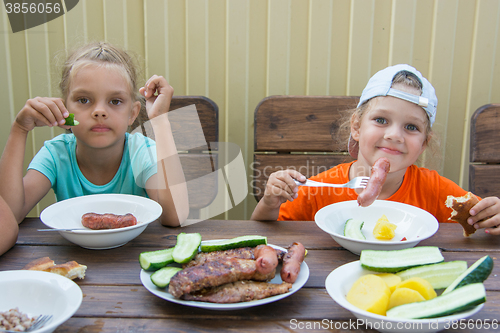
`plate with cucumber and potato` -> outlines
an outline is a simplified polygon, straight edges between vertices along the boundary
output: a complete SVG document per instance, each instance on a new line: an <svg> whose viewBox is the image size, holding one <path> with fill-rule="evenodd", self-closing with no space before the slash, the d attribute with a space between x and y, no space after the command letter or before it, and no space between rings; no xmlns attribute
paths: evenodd
<svg viewBox="0 0 500 333"><path fill-rule="evenodd" d="M140 278L143 285L151 293L170 302L193 307L216 310L231 310L242 309L274 302L289 296L301 289L308 279L309 271L307 264L303 261L306 251L300 243L294 243L287 249L267 243L267 237L253 235L236 237L232 239L208 240L203 241L200 233L180 233L177 237L177 242L174 247L159 250L143 252L139 256L139 262L141 267ZM235 270L242 269L242 276L248 274L253 269L245 268L247 264L255 270L258 265L257 252L260 247L262 251L265 247L275 259L281 255L280 261L273 269L275 274L270 271L269 280L248 281L245 277L231 283L222 284L215 282L213 288L208 288L192 292L189 297L196 300L186 300L186 295L175 295L177 291L172 284L178 287L180 281L190 283L190 276L196 281L196 274L201 272L209 277L217 278L221 275L213 273L212 269L218 270L221 266L213 262L234 259L231 251L244 252L243 257L234 257L242 262L243 266L235 266ZM214 303L210 301L202 301L195 297L211 294L213 290L226 287L229 289L220 294L231 295L242 292L244 301L237 301L233 300L229 303ZM282 290L258 299L251 291L247 301L247 291L241 291L249 285L263 287L254 293L262 291L266 294L270 290ZM299 267L292 281L287 281L288 277L280 278L284 275L282 267L295 266ZM217 259L210 258L203 262L211 267L197 270L195 266L200 267L200 262L212 255L217 256ZM214 263L209 265L208 261ZM300 257L299 261L295 260Z"/></svg>
<svg viewBox="0 0 500 333"><path fill-rule="evenodd" d="M359 207L356 200L334 203L322 208L315 214L315 221L318 227L330 235L338 244L355 254L359 255L364 249L381 250L396 250L414 247L420 242L434 235L440 226L436 218L426 211L417 207L397 202L382 200L377 200L371 205L367 207ZM383 227L377 230L379 226Z"/></svg>
<svg viewBox="0 0 500 333"><path fill-rule="evenodd" d="M399 250L388 251L372 250L363 250L359 260L340 266L329 274L325 282L325 286L329 294L336 303L348 310L365 324L381 332L437 332L449 328L451 324L472 316L483 308L487 298L483 283L491 273L493 268L493 260L488 254L478 259L469 266L465 260L445 261L438 247L423 246Z"/></svg>

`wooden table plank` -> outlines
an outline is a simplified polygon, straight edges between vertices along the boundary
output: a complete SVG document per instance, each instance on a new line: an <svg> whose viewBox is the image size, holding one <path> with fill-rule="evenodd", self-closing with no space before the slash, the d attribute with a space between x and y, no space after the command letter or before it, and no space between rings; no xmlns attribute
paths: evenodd
<svg viewBox="0 0 500 333"><path fill-rule="evenodd" d="M347 320L354 317L351 313L334 302L328 294L325 289L309 288L303 288L292 295L276 302L240 310L226 311L208 310L180 305L157 297L144 288L133 286L82 286L84 299L80 308L74 316L79 317L150 318L177 318L208 319L213 318L229 320L288 320L292 318L306 320L321 320L325 318L337 320ZM500 292L487 291L487 302L484 308L473 318L480 319L496 319L500 310Z"/></svg>
<svg viewBox="0 0 500 333"><path fill-rule="evenodd" d="M202 235L205 240L236 237L251 234L260 234L268 237L268 242L272 244L287 247L294 241L300 241L309 249L338 249L342 248L328 234L324 232L312 221L287 221L269 222L218 220L207 220L186 227L172 228L164 227L155 221L149 225L144 232L135 239L128 243L133 246L159 247L164 246L169 247L175 245L177 235L181 232L198 232L202 231ZM429 245L438 246L446 251L482 251L486 252L500 250L500 242L497 237L486 234L481 230L467 238L462 236L462 227L455 223L440 223L440 227L435 236L423 241L418 245ZM36 230L47 227L37 219L30 218L25 220L20 227L18 244L33 245L72 245L58 234L37 232Z"/></svg>

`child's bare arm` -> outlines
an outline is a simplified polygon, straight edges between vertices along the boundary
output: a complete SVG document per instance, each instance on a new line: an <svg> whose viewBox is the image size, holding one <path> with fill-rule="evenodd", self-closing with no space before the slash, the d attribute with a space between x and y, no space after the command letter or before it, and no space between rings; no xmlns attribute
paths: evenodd
<svg viewBox="0 0 500 333"><path fill-rule="evenodd" d="M0 230L3 230L0 234L0 255L4 253L13 246L16 242L18 234L18 224L12 212L1 196L0 198Z"/></svg>
<svg viewBox="0 0 500 333"><path fill-rule="evenodd" d="M148 81L140 91L146 98L146 107L150 121L154 131L156 144L158 165L158 173L150 178L146 185L148 195L162 205L163 211L160 220L163 225L170 226L178 226L186 220L189 213L189 204L187 186L181 164L178 155L167 114L173 94L173 89L163 77L154 75Z"/></svg>
<svg viewBox="0 0 500 333"><path fill-rule="evenodd" d="M468 223L472 225L477 229L484 228L486 233L497 236L500 235L500 199L497 197L487 197L478 202L470 211L471 216L468 220Z"/></svg>
<svg viewBox="0 0 500 333"><path fill-rule="evenodd" d="M43 175L38 172L28 172L23 180L24 158L28 134L32 130L36 127L43 126L54 126L58 125L64 128L70 128L61 124L65 122L64 118L69 114L64 105L63 101L58 98L44 98L38 97L33 99L28 100L25 105L18 114L12 126L4 151L0 160L0 194L4 199L12 211L17 221L21 222L27 214L36 204L50 189L50 181Z"/></svg>
<svg viewBox="0 0 500 333"><path fill-rule="evenodd" d="M251 220L264 221L276 221L279 216L279 212L281 204L287 201L292 201L297 198L298 186L294 181L294 178L302 182L306 180L306 177L300 173L294 170L282 170L271 174L267 182L264 195L257 205L251 217Z"/></svg>

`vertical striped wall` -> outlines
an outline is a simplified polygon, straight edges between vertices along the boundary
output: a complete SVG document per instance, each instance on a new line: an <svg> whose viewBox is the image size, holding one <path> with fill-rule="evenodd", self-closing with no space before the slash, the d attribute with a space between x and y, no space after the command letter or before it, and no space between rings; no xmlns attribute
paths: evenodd
<svg viewBox="0 0 500 333"><path fill-rule="evenodd" d="M466 189L468 185L468 159L469 121L473 112L482 105L500 101L500 0L156 0L80 0L79 4L67 14L48 23L16 34L12 33L4 9L0 10L0 99L2 103L0 114L0 147L5 145L11 123L28 98L43 95L58 96L58 61L64 58L61 50L91 40L108 40L137 54L144 79L153 74L164 75L175 89L175 95L204 95L215 101L220 109L220 140L239 144L249 169L253 158L253 112L259 101L268 95L359 95L370 76L386 66L399 63L408 63L419 69L435 86L439 101L437 119L434 127L441 141L441 160L426 154L422 164L457 182ZM60 133L57 129L37 128L30 136L26 154L26 164L46 140ZM221 217L230 219L248 219L256 203L250 194L245 201ZM50 194L32 214L36 214L54 199Z"/></svg>

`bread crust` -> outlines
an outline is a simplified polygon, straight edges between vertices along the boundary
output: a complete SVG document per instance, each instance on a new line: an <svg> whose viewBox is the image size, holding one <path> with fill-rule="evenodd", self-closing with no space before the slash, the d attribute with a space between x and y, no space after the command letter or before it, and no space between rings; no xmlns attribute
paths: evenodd
<svg viewBox="0 0 500 333"><path fill-rule="evenodd" d="M470 225L466 220L471 216L469 212L472 207L476 205L480 201L477 197L470 192L467 193L467 194L461 197L448 196L446 202L446 207L453 209L450 216L448 219L449 220L457 222L463 227L463 236L468 237L476 231L473 225Z"/></svg>
<svg viewBox="0 0 500 333"><path fill-rule="evenodd" d="M87 266L79 264L75 261L70 261L63 264L56 265L55 262L48 257L41 257L43 258L36 259L27 264L22 270L33 270L49 272L61 275L71 279L79 278L84 279Z"/></svg>

